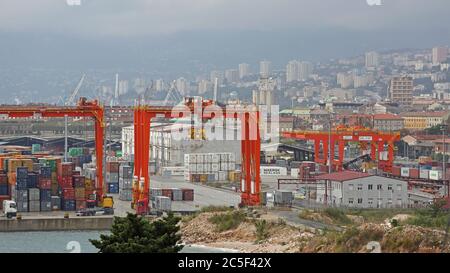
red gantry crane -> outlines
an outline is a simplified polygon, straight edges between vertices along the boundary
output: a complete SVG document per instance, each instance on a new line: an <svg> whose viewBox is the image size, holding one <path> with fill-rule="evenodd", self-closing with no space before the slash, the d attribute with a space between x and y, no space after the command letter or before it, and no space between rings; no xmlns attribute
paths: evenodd
<svg viewBox="0 0 450 273"><path fill-rule="evenodd" d="M99 198L103 201L103 140L104 134L103 130L105 125L104 122L104 110L97 100L89 101L85 98L80 98L78 102L77 106L65 106L61 107L53 106L0 106L0 114L5 115L10 118L19 118L40 117L45 118L66 117L89 117L94 119L95 123L95 142L96 164L97 170L96 177L97 182L96 187Z"/></svg>
<svg viewBox="0 0 450 273"><path fill-rule="evenodd" d="M187 118L185 117L197 118L203 121L216 117L221 117L241 121L241 148L242 158L241 199L241 205L250 206L260 205L260 145L259 122L259 111L254 108L249 109L248 107L244 109L238 106L225 110L214 104L213 100L205 100L194 98L185 98L184 104L173 107L146 106L142 105L136 106L134 112L134 142L135 160L134 171L135 181L133 187L133 206L136 210L137 214L144 214L148 213L149 207L149 188L150 184L149 171L150 134L151 120L156 117L173 118ZM203 129L203 122L199 125L192 122L192 129Z"/></svg>
<svg viewBox="0 0 450 273"><path fill-rule="evenodd" d="M286 138L306 140L310 140L314 141L315 162L322 164L327 164L329 151L331 151L331 163L334 168L342 171L344 162L344 148L348 142L358 142L362 150L366 150L369 144L371 148L371 156L372 160L378 159L379 168L387 172L391 173L394 160L394 143L400 140L400 133L394 132L396 133L376 131L366 128L356 126L356 127L339 126L330 132L326 131L309 131L287 132L282 133L282 136ZM338 144L338 159L335 158L335 148ZM387 157L383 156L382 152L385 152L385 145L387 145ZM323 148L321 154L320 151L321 144ZM329 143L331 143L331 147L329 148Z"/></svg>

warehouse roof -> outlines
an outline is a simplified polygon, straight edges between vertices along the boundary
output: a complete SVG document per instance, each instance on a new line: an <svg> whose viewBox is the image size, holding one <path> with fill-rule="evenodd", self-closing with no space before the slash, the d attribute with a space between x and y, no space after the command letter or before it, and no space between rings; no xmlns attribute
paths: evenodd
<svg viewBox="0 0 450 273"><path fill-rule="evenodd" d="M362 178L372 176L371 174L359 172L351 171L340 171L342 172L337 172L329 174L325 174L317 176L316 179L321 180L327 180L343 182L344 181L353 180L358 178Z"/></svg>

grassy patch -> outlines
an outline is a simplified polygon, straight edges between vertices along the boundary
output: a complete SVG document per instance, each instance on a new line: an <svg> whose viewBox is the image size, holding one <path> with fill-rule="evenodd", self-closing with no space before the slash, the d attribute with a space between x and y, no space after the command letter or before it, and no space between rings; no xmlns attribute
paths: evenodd
<svg viewBox="0 0 450 273"><path fill-rule="evenodd" d="M423 210L418 210L408 219L404 222L407 224L423 227L443 229L447 228L446 227L449 216L449 214L443 211L438 212L434 211L431 209L421 209Z"/></svg>
<svg viewBox="0 0 450 273"><path fill-rule="evenodd" d="M208 219L210 222L216 225L216 231L221 232L237 228L246 218L245 214L243 212L239 211L231 211L224 213L216 214Z"/></svg>
<svg viewBox="0 0 450 273"><path fill-rule="evenodd" d="M221 212L230 211L234 210L234 208L225 206L205 206L207 207L203 207L201 210L202 213L207 212Z"/></svg>
<svg viewBox="0 0 450 273"><path fill-rule="evenodd" d="M323 211L324 215L328 216L330 218L334 221L339 224L350 224L352 223L351 219L348 218L344 210L336 208L328 208Z"/></svg>

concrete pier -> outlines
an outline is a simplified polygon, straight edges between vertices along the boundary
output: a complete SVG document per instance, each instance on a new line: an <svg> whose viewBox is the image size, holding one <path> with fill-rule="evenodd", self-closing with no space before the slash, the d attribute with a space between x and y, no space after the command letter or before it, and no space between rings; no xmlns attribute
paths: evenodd
<svg viewBox="0 0 450 273"><path fill-rule="evenodd" d="M81 230L109 230L113 223L113 217L87 217L67 218L69 219L61 218L56 218L47 218L23 219L19 220L15 219L0 219L0 232L34 231L58 231Z"/></svg>

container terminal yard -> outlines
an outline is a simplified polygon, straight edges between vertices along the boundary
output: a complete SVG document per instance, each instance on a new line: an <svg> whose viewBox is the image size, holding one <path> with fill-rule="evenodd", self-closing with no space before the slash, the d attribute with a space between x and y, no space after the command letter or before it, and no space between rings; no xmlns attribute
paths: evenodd
<svg viewBox="0 0 450 273"><path fill-rule="evenodd" d="M104 229L111 224L112 215L123 216L130 212L153 217L169 211L188 214L209 206L298 207L397 208L425 207L437 199L448 200L448 167L427 157L405 162L397 159L394 153L401 134L374 131L363 127L351 127L340 125L328 132L310 131L283 132L282 137L291 143L261 143L258 125L256 138L230 142L227 148L206 139L203 131L188 124L190 140L182 143L172 143L173 147L161 145L161 141L169 141L171 127L180 125L167 120L174 117L171 109L157 106L138 106L134 108L133 126L123 127L122 140L107 140L103 105L81 98L76 106L0 106L0 114L10 119L46 120L57 117L71 118L71 123L80 117L93 119L94 139L75 140L66 136L56 141L35 137L5 137L0 149L0 205L4 216L0 221L0 231L92 229ZM250 111L237 114L225 112L223 117L241 121L239 133L249 131L252 113L257 118L259 113ZM190 111L194 111L194 105L201 107L204 121L211 117L206 108L216 102L197 98L185 98L184 103ZM158 115L165 117L157 122L149 122Z"/></svg>

